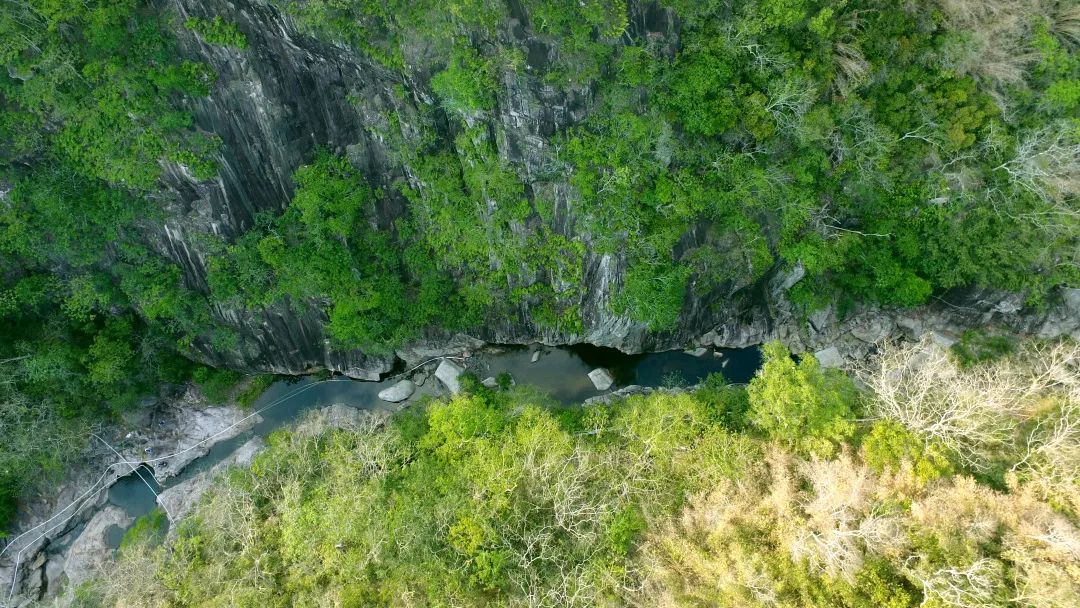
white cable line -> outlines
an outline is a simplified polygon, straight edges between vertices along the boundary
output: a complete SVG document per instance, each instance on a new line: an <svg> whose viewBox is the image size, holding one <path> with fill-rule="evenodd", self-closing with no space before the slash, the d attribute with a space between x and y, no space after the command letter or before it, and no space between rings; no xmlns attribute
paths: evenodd
<svg viewBox="0 0 1080 608"><path fill-rule="evenodd" d="M97 485L101 483L110 470L116 464L111 464L106 467L106 470L92 486L81 496L77 498L48 519L27 530L15 537L2 548L0 548L0 557L21 538L30 534L34 531L48 524L54 519L58 517L69 508L96 490Z"/></svg>
<svg viewBox="0 0 1080 608"><path fill-rule="evenodd" d="M99 492L102 488L99 487L111 468L116 465L108 465L97 481L84 494L77 498L47 520L17 536L0 550L0 556L18 540L54 520L72 506L78 503L91 494ZM6 601L11 601L18 579L18 573L23 552L28 548L61 525L65 524L81 510L86 503L82 503L71 516L62 520L54 526L43 532L32 541L24 545L18 552L16 556L15 568L13 572L10 590Z"/></svg>
<svg viewBox="0 0 1080 608"><path fill-rule="evenodd" d="M171 522L173 520L172 516L165 504L159 500L160 497L158 493L143 476L140 470L141 466L140 464L140 468L130 464L128 465L131 469L146 486L155 497L155 502L160 505ZM112 446L99 436L93 433L90 434L105 445L119 458L123 459L123 456Z"/></svg>
<svg viewBox="0 0 1080 608"><path fill-rule="evenodd" d="M251 417L279 404L284 401L293 397L308 389L320 384L331 382L340 382L345 380L337 380L331 379L316 382L299 388L290 393L283 396L224 429L220 432L203 439L184 450L155 459L143 461L121 461L107 465L106 470L99 479L97 483L101 482L112 467L122 464L141 464L160 461L184 453L242 423ZM84 494L70 503L51 517L17 536L0 549L0 557L22 537L47 524L94 490L95 485Z"/></svg>
<svg viewBox="0 0 1080 608"><path fill-rule="evenodd" d="M89 503L83 501L79 506L72 515L72 516L59 522L55 525L42 533L30 543L24 546L18 553L12 579L12 584L6 601L9 603L13 595L18 578L17 576L19 568L21 564L21 558L25 550L42 538L56 529L65 524ZM108 488L104 486L97 491Z"/></svg>
<svg viewBox="0 0 1080 608"><path fill-rule="evenodd" d="M466 357L443 356L435 357L416 365L408 370L387 378L388 380L400 377L406 375L427 364L436 361L447 359L465 361Z"/></svg>
<svg viewBox="0 0 1080 608"><path fill-rule="evenodd" d="M317 381L294 390L255 411L218 432L203 439L186 448L175 453L149 460L129 461L124 460L107 465L99 479L84 493L48 519L25 531L0 548L0 557L23 537L48 524L91 494L100 490L99 486L112 467L125 464L130 467L162 461L188 452L238 426L251 418L296 396L314 387L326 383L351 381L342 379L329 379ZM6 601L9 602L13 596L18 579L18 573L21 562L22 553L43 537L67 522L85 506L84 502L70 515L23 546L16 555L16 562L8 595Z"/></svg>

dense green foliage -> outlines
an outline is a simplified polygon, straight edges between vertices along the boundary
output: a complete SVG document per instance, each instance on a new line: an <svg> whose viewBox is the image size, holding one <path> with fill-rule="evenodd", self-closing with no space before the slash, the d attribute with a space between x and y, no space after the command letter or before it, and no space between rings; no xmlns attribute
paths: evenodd
<svg viewBox="0 0 1080 608"><path fill-rule="evenodd" d="M755 377L748 388L750 403L750 421L773 439L796 451L823 456L831 454L842 441L853 433L854 427L850 421L854 409L855 391L849 380L838 370L822 370L814 357L805 357L796 365L786 348L777 342L765 346L762 373Z"/></svg>
<svg viewBox="0 0 1080 608"><path fill-rule="evenodd" d="M1078 21L1067 3L1054 0L1006 3L941 0L929 8L875 0L809 1L668 2L682 22L677 51L631 24L637 4L594 2L570 4L531 0L519 3L529 28L555 48L550 63L523 58L523 49L496 33L509 10L491 1L387 4L350 0L282 3L312 32L372 52L391 68L428 63L437 66L431 87L451 122L452 137L437 136L436 118L425 124L432 134L401 141L402 158L421 183L407 185L415 229L442 254L438 263L453 270L497 317L503 294L531 306L538 322L558 318L570 329L583 286L567 285L565 272L581 263L579 255L560 243L541 256L560 276L543 275L520 257L522 226L539 232L539 243L568 237L570 246L587 241L592 252L624 255L630 264L614 308L660 331L676 326L689 290L700 294L747 285L776 265L803 264L810 276L796 288L795 298L811 307L836 298L914 306L951 287L979 284L1022 291L1039 304L1055 285L1077 283L1077 175L1080 171ZM492 112L503 80L525 76L571 91L580 83L595 82L595 98L584 123L550 137L554 145L538 175L508 161L497 136L474 125ZM552 212L567 180L573 186L575 235L559 234Z"/></svg>
<svg viewBox="0 0 1080 608"><path fill-rule="evenodd" d="M1 419L12 439L0 447L0 497L5 508L45 470L57 470L89 425L125 410L163 381L188 381L197 368L177 355L237 348L241 338L218 313L279 307L326 312L332 345L385 353L429 328L466 329L523 320L539 332L586 333L581 306L602 271L610 309L660 333L684 326L691 296L717 302L781 269L806 269L791 295L807 312L827 302L917 305L956 287L975 285L1023 291L1031 304L1044 305L1056 286L1077 285L1080 244L1080 17L1067 0L934 0L916 4L876 0L665 0L652 9L637 1L475 0L274 0L306 33L352 49L380 65L369 71L395 110L376 117L355 97L365 127L386 146L392 175L365 175L344 151L320 151L294 172L294 200L261 214L239 234L189 234L190 246L208 267L181 270L152 235L166 219L157 192L164 170L210 180L224 151L217 135L197 129L191 112L217 83L208 65L178 58L176 35L212 56L246 57L248 20L212 15L179 17L167 4L139 0L25 0L0 3L0 312ZM849 395L809 361L791 365L774 356L781 380L752 387L751 425L802 454L825 455L849 439ZM522 100L553 105L535 136L515 127ZM238 376L201 369L199 379L213 396L251 400L230 387ZM958 349L974 363L1004 353L1005 344L969 338ZM910 442L881 430L880 452L916 454Z"/></svg>
<svg viewBox="0 0 1080 608"><path fill-rule="evenodd" d="M103 606L722 606L945 608L1001 607L1064 608L1080 600L1080 575L1072 548L1080 539L1075 510L1080 467L1057 468L1069 478L1055 490L1045 484L1035 460L1051 453L1067 458L1080 444L1074 432L1046 451L1028 438L1028 453L1001 450L1016 474L1005 489L994 490L965 475L962 458L890 417L859 425L855 416L877 412L891 396L866 393L857 403L841 374L824 374L809 357L796 366L782 346L773 343L751 388L727 386L717 377L688 392L659 392L581 408L555 409L530 388L488 390L475 383L468 393L344 428L330 428L318 414L290 432L278 432L250 467L227 474L165 544L130 545L105 577L83 590ZM1080 422L1080 368L1080 348L1070 344L1057 350L1059 382L1037 384L1027 398L1045 416ZM805 424L796 438L766 417L789 408L787 393L773 394L774 387L786 387L830 424ZM992 368L961 369L953 362L946 380L976 391ZM1041 359L1026 359L1035 349L1009 363L1038 379L1046 367ZM881 369L885 381L905 369ZM823 455L797 454L824 445Z"/></svg>
<svg viewBox="0 0 1080 608"><path fill-rule="evenodd" d="M6 68L0 76L0 178L5 185L0 207L0 418L0 526L4 526L18 495L57 475L64 464L79 457L89 430L135 404L141 396L156 393L159 381L179 382L189 378L194 365L178 356L176 347L220 331L212 328L207 304L182 284L179 268L146 245L139 232L142 224L159 220L160 213L142 195L154 186L165 162L177 163L201 178L213 175L216 137L193 130L191 115L176 108L179 99L206 95L215 78L204 65L176 59L168 18L137 0L104 1L30 0L4 3L0 13L0 55Z"/></svg>
<svg viewBox="0 0 1080 608"><path fill-rule="evenodd" d="M287 300L327 299L330 303L328 331L332 337L349 346L361 346L370 351L386 350L414 336L425 325L455 326L458 311L450 284L436 272L431 257L420 244L404 248L387 233L373 229L370 216L375 196L364 180L344 159L323 154L311 165L299 168L294 177L298 188L290 207L279 217L265 217L260 227L247 233L211 260L208 279L213 299L253 308Z"/></svg>
<svg viewBox="0 0 1080 608"><path fill-rule="evenodd" d="M199 34L202 39L209 43L241 49L246 49L248 44L246 36L233 24L226 22L220 16L216 16L212 19L204 19L196 17L191 17L184 22L185 27Z"/></svg>
<svg viewBox="0 0 1080 608"><path fill-rule="evenodd" d="M33 162L45 155L58 163L71 163L83 175L140 190L151 189L161 169L159 162L165 158L188 166L196 175L211 176L214 168L207 155L215 146L213 137L191 131L191 115L176 109L170 98L177 95L205 96L214 78L204 65L175 59L165 20L139 0L30 0L6 3L0 14L0 56L8 68L0 79L0 131L4 140L0 158L5 162Z"/></svg>

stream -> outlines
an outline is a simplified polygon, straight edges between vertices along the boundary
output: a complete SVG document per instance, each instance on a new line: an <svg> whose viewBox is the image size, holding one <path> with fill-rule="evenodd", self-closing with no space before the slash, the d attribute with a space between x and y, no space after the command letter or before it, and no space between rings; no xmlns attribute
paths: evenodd
<svg viewBox="0 0 1080 608"><path fill-rule="evenodd" d="M686 386L701 382L711 373L722 373L729 383L747 383L760 366L761 358L758 348L734 349L710 349L700 357L678 351L630 355L614 349L583 345L565 347L523 346L501 346L476 353L468 362L468 370L483 378L509 372L517 383L542 388L562 405L572 405L607 391L597 391L586 374L599 366L608 369L617 381L611 390L631 385L655 387L679 385ZM362 409L397 410L403 405L384 402L377 398L378 392L394 384L399 377L375 382L345 380L319 383L315 377L304 377L274 382L252 406L256 411L306 386L317 384L261 412L262 420L247 432L213 445L207 454L191 463L179 474L159 485L148 471L140 477L132 474L117 481L109 490L109 502L121 508L133 518L148 514L156 505L154 493L182 482L222 461L254 436L266 437L274 430L298 420L305 412L339 403ZM118 547L126 530L114 527L108 531L108 545L114 549ZM425 384L438 382L432 375ZM536 351L540 357L533 361Z"/></svg>

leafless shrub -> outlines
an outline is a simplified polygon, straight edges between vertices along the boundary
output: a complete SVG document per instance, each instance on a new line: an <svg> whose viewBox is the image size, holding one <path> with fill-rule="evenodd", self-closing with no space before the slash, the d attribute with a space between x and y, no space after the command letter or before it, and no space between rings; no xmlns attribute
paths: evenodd
<svg viewBox="0 0 1080 608"><path fill-rule="evenodd" d="M1043 0L937 0L952 30L960 35L950 52L942 56L945 66L961 74L968 74L988 83L998 105L1005 109L1004 89L1008 86L1022 83L1029 66L1038 57L1030 47L1031 27L1044 12Z"/></svg>
<svg viewBox="0 0 1080 608"><path fill-rule="evenodd" d="M1080 47L1080 6L1068 0L1059 0L1051 18L1051 29L1060 39L1074 47Z"/></svg>
<svg viewBox="0 0 1080 608"><path fill-rule="evenodd" d="M1000 563L987 559L980 559L963 568L953 567L940 569L925 577L918 577L917 581L921 584L925 598L953 608L989 608L999 606L996 596L998 591L1003 584L1003 576Z"/></svg>
<svg viewBox="0 0 1080 608"><path fill-rule="evenodd" d="M154 550L146 547L135 547L126 552L123 559L110 561L106 566L107 570L92 583L92 591L108 598L110 602L117 606L154 608L168 605L169 591L156 574L158 563L154 555ZM68 606L81 605L72 597L65 597L58 604Z"/></svg>
<svg viewBox="0 0 1080 608"><path fill-rule="evenodd" d="M1014 495L1012 502L1014 506L1007 511L1020 512L1019 520L1005 539L1005 553L1015 566L1017 574L1017 603L1034 608L1064 608L1080 605L1080 537L1080 531L1060 514L1056 513L1028 492L1022 490Z"/></svg>
<svg viewBox="0 0 1080 608"><path fill-rule="evenodd" d="M874 499L878 489L877 480L867 468L855 464L848 455L843 455L840 459L829 461L816 459L802 464L800 470L802 477L812 484L812 490L802 496L799 508L806 521L795 533L790 543L792 557L797 561L807 560L811 565L833 577L843 577L851 581L862 566L866 552L893 553L904 544L904 530L896 518L882 514L874 507Z"/></svg>
<svg viewBox="0 0 1080 608"><path fill-rule="evenodd" d="M967 466L977 469L985 467L988 457L1013 439L1016 417L1023 411L1027 387L1018 383L998 367L986 366L963 372L946 350L927 339L917 344L883 344L879 356L858 372L860 378L872 391L870 411L873 416L894 420L925 439L938 443L951 451Z"/></svg>
<svg viewBox="0 0 1080 608"><path fill-rule="evenodd" d="M784 128L792 127L798 123L813 104L816 93L813 84L801 77L785 78L769 83L768 102L765 108L772 116L778 125Z"/></svg>
<svg viewBox="0 0 1080 608"><path fill-rule="evenodd" d="M1018 592L1012 600L1020 605L1043 608L1061 608L1078 605L1080 598L1080 530L1060 514L1056 513L1027 486L1016 487L1008 493L996 492L968 478L954 478L951 483L941 485L912 505L912 524L918 529L935 535L947 543L962 544L968 547L954 552L962 554L987 543L1000 542L1003 546L1001 556L1013 564L1013 578ZM931 566L924 555L913 555L904 562L903 569L908 577L922 585L927 595L961 605L976 606L988 591L1000 585L1000 562L982 559L957 567L943 569Z"/></svg>
<svg viewBox="0 0 1080 608"><path fill-rule="evenodd" d="M1021 136L1014 157L995 168L1005 172L1014 184L1053 206L1054 211L1075 218L1080 216L1080 210L1069 204L1069 197L1080 196L1080 142L1067 124L1052 124Z"/></svg>
<svg viewBox="0 0 1080 608"><path fill-rule="evenodd" d="M854 42L847 42L841 41L834 45L833 58L838 70L835 85L842 94L846 94L865 82L871 67L861 50Z"/></svg>

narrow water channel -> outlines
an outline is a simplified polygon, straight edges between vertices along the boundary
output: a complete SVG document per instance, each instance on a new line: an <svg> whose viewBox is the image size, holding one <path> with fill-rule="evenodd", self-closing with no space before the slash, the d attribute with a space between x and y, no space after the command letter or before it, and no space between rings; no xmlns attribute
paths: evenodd
<svg viewBox="0 0 1080 608"><path fill-rule="evenodd" d="M653 387L697 384L713 373L721 373L729 383L747 383L760 366L761 358L758 348L734 349L710 349L699 357L680 351L629 355L614 349L582 345L573 347L506 346L479 353L469 361L468 369L483 378L509 372L517 383L531 385L544 390L560 403L570 405L604 393L595 389L587 375L589 371L601 367L608 369L617 380L613 390L634 384ZM182 473L158 485L149 473L142 476L153 488L133 473L120 480L109 489L109 501L135 518L149 513L156 505L154 492L182 482L220 462L254 436L266 437L273 431L298 419L307 411L341 403L357 408L395 410L397 406L378 400L377 393L396 382L398 378L375 382L344 380L317 384L317 379L306 377L275 382L268 388L252 407L257 410L305 387L310 387L260 413L262 420L249 431L214 445L207 454L187 466ZM118 528L109 532L109 543L114 548L118 547L124 531ZM433 377L426 382L438 382Z"/></svg>

